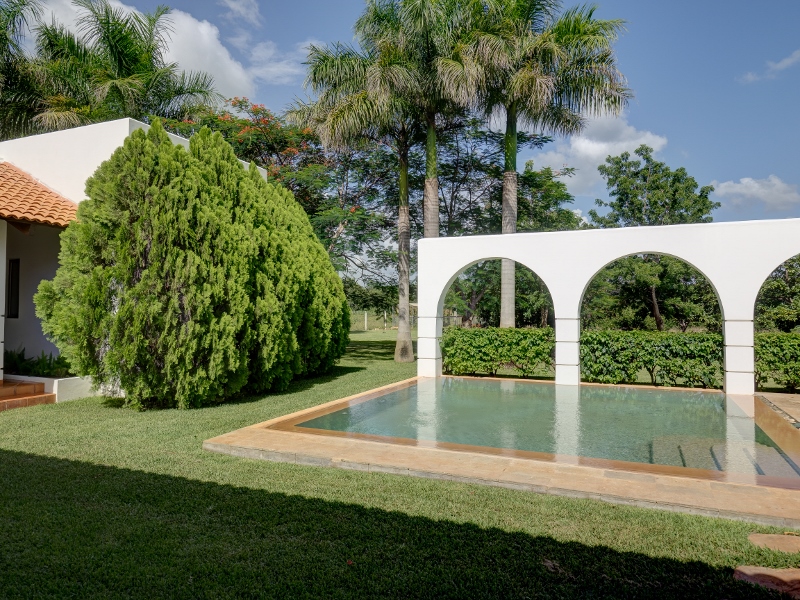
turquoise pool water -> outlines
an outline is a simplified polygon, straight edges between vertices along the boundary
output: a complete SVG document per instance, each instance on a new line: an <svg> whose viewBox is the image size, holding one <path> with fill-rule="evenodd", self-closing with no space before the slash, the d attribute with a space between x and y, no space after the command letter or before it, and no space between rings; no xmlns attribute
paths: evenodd
<svg viewBox="0 0 800 600"><path fill-rule="evenodd" d="M363 402L353 401L349 406L298 424L296 427L424 441L572 456L793 478L800 477L799 459L778 446L746 412L747 408L720 393L697 391L681 391L604 386L557 386L547 383L449 378L421 379L415 384Z"/></svg>

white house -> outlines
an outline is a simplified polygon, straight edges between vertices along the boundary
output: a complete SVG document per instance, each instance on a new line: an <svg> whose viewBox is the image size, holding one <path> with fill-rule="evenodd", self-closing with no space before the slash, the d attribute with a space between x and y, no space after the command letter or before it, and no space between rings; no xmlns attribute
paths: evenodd
<svg viewBox="0 0 800 600"><path fill-rule="evenodd" d="M148 129L148 125L132 119L121 119L66 130L0 142L0 331L5 332L0 344L0 382L3 378L3 351L25 349L27 356L37 356L43 353L57 355L58 349L44 337L40 323L35 314L33 296L42 280L53 278L57 269L60 244L59 235L70 222L76 218L77 206L84 198L85 182L106 159L137 129ZM188 147L188 140L169 134L172 141Z"/></svg>

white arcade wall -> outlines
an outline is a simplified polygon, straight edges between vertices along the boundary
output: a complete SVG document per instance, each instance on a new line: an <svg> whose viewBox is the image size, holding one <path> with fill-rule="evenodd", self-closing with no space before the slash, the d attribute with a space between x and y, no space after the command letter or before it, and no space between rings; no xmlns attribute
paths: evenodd
<svg viewBox="0 0 800 600"><path fill-rule="evenodd" d="M716 291L720 303L724 325L724 389L728 394L754 394L754 312L756 297L766 278L786 260L800 253L800 219L771 220L534 233L422 239L418 246L418 376L437 377L443 372L440 344L444 297L454 279L468 267L483 260L504 258L514 260L536 273L548 287L554 304L556 348L556 384L580 385L579 346L581 305L584 292L593 278L603 267L620 258L636 254L664 254L684 260L704 274Z"/></svg>

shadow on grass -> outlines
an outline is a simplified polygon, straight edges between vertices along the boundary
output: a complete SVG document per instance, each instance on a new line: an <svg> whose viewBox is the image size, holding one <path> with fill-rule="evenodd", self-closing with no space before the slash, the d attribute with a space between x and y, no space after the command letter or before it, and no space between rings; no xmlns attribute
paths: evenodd
<svg viewBox="0 0 800 600"><path fill-rule="evenodd" d="M318 385L325 384L345 375L365 370L367 367L345 366L338 365L333 367L329 373L321 375L293 380L286 390L254 394L243 394L227 400L223 403L211 404L201 407L199 409L215 407L223 404L227 405L244 404L260 401L269 396L275 397L309 390ZM110 408L125 408L125 398L119 397L104 397L103 406Z"/></svg>
<svg viewBox="0 0 800 600"><path fill-rule="evenodd" d="M347 348L347 352L345 356L346 360L360 361L393 360L396 342L393 340L352 340ZM416 354L417 343L413 341L414 353Z"/></svg>
<svg viewBox="0 0 800 600"><path fill-rule="evenodd" d="M0 451L0 588L4 597L169 597L173 598L284 597L574 598L579 597L646 598L765 598L776 596L732 580L731 571L698 562L684 562L538 537L345 504L5 451Z"/></svg>

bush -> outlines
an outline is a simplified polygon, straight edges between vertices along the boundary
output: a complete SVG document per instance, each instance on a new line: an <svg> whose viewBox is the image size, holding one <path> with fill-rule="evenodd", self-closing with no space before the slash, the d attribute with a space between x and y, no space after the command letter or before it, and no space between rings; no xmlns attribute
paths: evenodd
<svg viewBox="0 0 800 600"><path fill-rule="evenodd" d="M32 376L40 377L57 378L70 377L74 375L71 371L69 364L63 356L59 355L55 357L51 354L45 354L43 350L41 354L38 358L25 357L25 348L15 351L6 350L4 353L4 374L9 375Z"/></svg>
<svg viewBox="0 0 800 600"><path fill-rule="evenodd" d="M253 165L247 172L222 137L204 128L190 140L190 150L172 144L157 121L148 132L135 131L86 183L88 199L79 206L78 217L62 235L60 266L54 279L41 284L34 300L43 328L78 374L91 376L97 384L118 384L126 393L126 402L139 407L192 407L222 401L244 391L257 392L285 388L293 377L327 371L344 352L349 328L349 314L342 285L305 214L287 190L265 182Z"/></svg>
<svg viewBox="0 0 800 600"><path fill-rule="evenodd" d="M794 394L800 386L800 334L782 333L760 333L755 336L756 380L759 386L771 380Z"/></svg>
<svg viewBox="0 0 800 600"><path fill-rule="evenodd" d="M550 328L529 329L491 328L469 329L452 327L445 329L442 337L443 369L446 373L457 375L472 374L496 374L499 369L506 368L515 370L522 376L532 375L536 369L552 369L552 356L554 345L554 331Z"/></svg>
<svg viewBox="0 0 800 600"><path fill-rule="evenodd" d="M720 387L722 383L723 340L721 335L708 333L682 333L639 331L587 331L581 335L580 355L582 376L588 381L603 383L634 383L640 370L647 371L653 385L669 385L700 386L706 388Z"/></svg>

